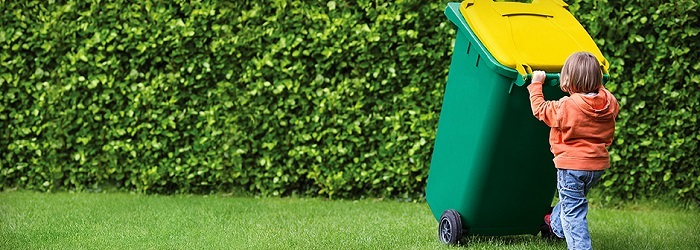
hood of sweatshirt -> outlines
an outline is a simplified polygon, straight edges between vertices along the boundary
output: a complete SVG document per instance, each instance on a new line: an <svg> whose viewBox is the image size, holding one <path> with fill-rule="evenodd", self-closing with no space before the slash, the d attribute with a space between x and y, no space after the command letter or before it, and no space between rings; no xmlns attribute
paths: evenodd
<svg viewBox="0 0 700 250"><path fill-rule="evenodd" d="M612 93L603 87L601 87L597 94L593 95L576 93L571 95L571 97L576 105L588 116L593 118L597 120L601 120L614 119L617 115L619 107Z"/></svg>

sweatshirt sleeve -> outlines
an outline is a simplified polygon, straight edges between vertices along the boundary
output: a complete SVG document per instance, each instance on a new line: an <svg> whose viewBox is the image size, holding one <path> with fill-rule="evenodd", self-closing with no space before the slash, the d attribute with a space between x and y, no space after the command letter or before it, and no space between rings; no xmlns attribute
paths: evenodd
<svg viewBox="0 0 700 250"><path fill-rule="evenodd" d="M554 128L559 127L560 116L558 112L561 105L561 101L545 101L542 91L543 83L533 83L528 85L529 97L533 114L538 120L543 121L547 125Z"/></svg>

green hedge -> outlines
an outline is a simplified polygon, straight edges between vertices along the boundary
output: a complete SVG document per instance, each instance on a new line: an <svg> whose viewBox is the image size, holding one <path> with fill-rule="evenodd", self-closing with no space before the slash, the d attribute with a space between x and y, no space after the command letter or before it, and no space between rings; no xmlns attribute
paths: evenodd
<svg viewBox="0 0 700 250"><path fill-rule="evenodd" d="M47 191L115 189L149 193L198 193L242 191L264 195L307 195L345 198L372 197L420 198L423 194L455 33L443 14L446 3L410 1L155 1L14 1L0 5L0 89L4 93L0 100L0 184L3 189L18 188ZM631 197L667 192L696 199L700 196L698 162L698 55L698 29L698 4L690 0L672 3L576 1L569 7L593 35L612 64L613 79L610 85L623 104L616 141L612 149L614 166L606 175L603 190L610 197Z"/></svg>
<svg viewBox="0 0 700 250"><path fill-rule="evenodd" d="M452 28L443 21L443 4L377 1L301 3L297 1L240 2L196 1L103 1L52 3L31 1L1 5L3 28L0 35L3 74L0 83L3 93L0 118L2 128L2 187L48 190L113 188L158 193L201 193L241 189L265 195L318 195L334 197L386 196L397 197L420 197L425 182L441 95L449 65Z"/></svg>

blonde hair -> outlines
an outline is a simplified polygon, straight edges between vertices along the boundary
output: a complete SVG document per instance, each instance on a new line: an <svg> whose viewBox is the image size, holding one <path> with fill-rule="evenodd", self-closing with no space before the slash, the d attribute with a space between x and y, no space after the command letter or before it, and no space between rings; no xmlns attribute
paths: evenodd
<svg viewBox="0 0 700 250"><path fill-rule="evenodd" d="M597 93L602 84L602 79L603 77L599 62L593 54L586 52L576 52L569 56L562 67L561 74L561 82L560 87L562 91L570 93Z"/></svg>

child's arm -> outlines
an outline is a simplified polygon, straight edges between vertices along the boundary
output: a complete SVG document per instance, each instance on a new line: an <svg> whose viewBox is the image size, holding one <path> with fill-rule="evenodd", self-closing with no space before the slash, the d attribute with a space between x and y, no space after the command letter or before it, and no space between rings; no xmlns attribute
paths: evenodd
<svg viewBox="0 0 700 250"><path fill-rule="evenodd" d="M542 121L550 127L559 127L558 110L561 102L553 101L545 101L542 91L543 83L546 77L545 71L534 71L531 83L527 88L530 94L529 97L531 104L531 108L534 116L538 119Z"/></svg>

